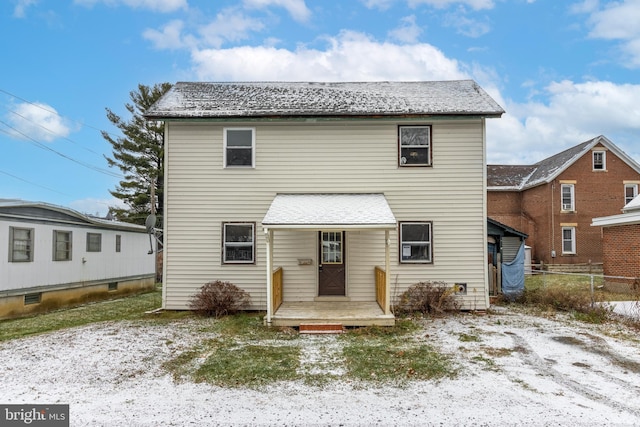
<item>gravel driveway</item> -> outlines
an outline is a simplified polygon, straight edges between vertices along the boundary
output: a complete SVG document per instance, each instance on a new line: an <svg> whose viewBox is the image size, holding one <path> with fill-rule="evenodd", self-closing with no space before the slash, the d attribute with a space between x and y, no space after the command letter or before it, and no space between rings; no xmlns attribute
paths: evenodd
<svg viewBox="0 0 640 427"><path fill-rule="evenodd" d="M461 372L457 378L413 383L406 387L376 386L338 382L322 388L305 386L296 382L280 383L261 390L227 389L184 381L176 382L160 365L206 338L195 332L194 320L179 320L163 326L151 326L142 322L110 322L0 343L0 403L69 403L71 426L104 426L313 425L332 426L381 425L493 426L512 425L549 426L640 425L640 333L621 324L591 325L571 320L567 315L533 316L512 308L498 308L487 315L465 314L425 321L417 335L442 351L454 355ZM323 357L321 352L340 352L340 342L332 335L310 335L300 337L304 357ZM327 370L341 369L328 363Z"/></svg>

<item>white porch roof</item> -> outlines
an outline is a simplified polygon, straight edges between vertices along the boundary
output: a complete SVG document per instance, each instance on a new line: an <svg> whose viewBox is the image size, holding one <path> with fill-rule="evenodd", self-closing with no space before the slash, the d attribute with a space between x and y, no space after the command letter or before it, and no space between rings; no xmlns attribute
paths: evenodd
<svg viewBox="0 0 640 427"><path fill-rule="evenodd" d="M289 229L293 228L314 229L348 229L352 228L389 230L396 228L396 219L384 195L379 193L372 194L278 194L273 200L262 222L264 229Z"/></svg>

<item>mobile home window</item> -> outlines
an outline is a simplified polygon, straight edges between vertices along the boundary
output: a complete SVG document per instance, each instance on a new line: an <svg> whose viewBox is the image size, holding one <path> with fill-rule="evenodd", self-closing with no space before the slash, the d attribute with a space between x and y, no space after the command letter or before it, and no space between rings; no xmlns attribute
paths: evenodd
<svg viewBox="0 0 640 427"><path fill-rule="evenodd" d="M562 227L562 250L563 254L576 254L576 227Z"/></svg>
<svg viewBox="0 0 640 427"><path fill-rule="evenodd" d="M10 227L9 232L9 262L29 262L33 261L34 235L34 229L26 228Z"/></svg>
<svg viewBox="0 0 640 427"><path fill-rule="evenodd" d="M430 166L432 154L431 133L431 126L399 126L398 130L399 134L399 166Z"/></svg>
<svg viewBox="0 0 640 427"><path fill-rule="evenodd" d="M253 167L255 156L255 129L251 128L224 128L224 161L225 167Z"/></svg>
<svg viewBox="0 0 640 427"><path fill-rule="evenodd" d="M561 204L562 202L561 210L566 211L575 211L575 189L573 184L561 184Z"/></svg>
<svg viewBox="0 0 640 427"><path fill-rule="evenodd" d="M606 170L606 152L604 151L593 151L593 170Z"/></svg>
<svg viewBox="0 0 640 427"><path fill-rule="evenodd" d="M87 252L101 252L101 238L103 236L99 233L87 233Z"/></svg>
<svg viewBox="0 0 640 427"><path fill-rule="evenodd" d="M115 251L117 252L121 252L121 235L116 235L115 238Z"/></svg>
<svg viewBox="0 0 640 427"><path fill-rule="evenodd" d="M625 205L626 205L632 201L638 194L638 184L625 184Z"/></svg>
<svg viewBox="0 0 640 427"><path fill-rule="evenodd" d="M67 261L72 259L72 231L65 231L53 230L53 242L54 248L53 261Z"/></svg>
<svg viewBox="0 0 640 427"><path fill-rule="evenodd" d="M255 257L255 223L223 223L223 263L254 263Z"/></svg>
<svg viewBox="0 0 640 427"><path fill-rule="evenodd" d="M400 224L400 263L432 263L432 224L429 222L405 222Z"/></svg>

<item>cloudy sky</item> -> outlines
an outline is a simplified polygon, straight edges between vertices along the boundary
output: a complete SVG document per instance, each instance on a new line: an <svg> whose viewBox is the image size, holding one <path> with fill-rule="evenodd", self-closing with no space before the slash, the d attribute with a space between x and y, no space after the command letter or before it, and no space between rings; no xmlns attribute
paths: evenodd
<svg viewBox="0 0 640 427"><path fill-rule="evenodd" d="M128 118L125 105L138 84L184 81L397 81L474 79L508 111L501 119L487 120L488 163L530 164L602 133L640 163L640 0L344 0L3 0L0 5L0 186L0 198L18 198L64 205L83 212L104 214L115 202L108 192L119 183L119 171L108 168L104 157L112 152L99 130L120 135L106 118L105 107Z"/></svg>

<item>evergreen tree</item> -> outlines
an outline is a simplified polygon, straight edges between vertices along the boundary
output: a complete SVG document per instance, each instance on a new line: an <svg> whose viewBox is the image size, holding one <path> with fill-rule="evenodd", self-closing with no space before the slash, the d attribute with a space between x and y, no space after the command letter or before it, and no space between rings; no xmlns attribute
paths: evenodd
<svg viewBox="0 0 640 427"><path fill-rule="evenodd" d="M167 82L151 87L139 84L137 91L130 91L130 98L132 102L125 104L126 109L132 116L130 120L125 120L106 107L107 117L112 124L119 128L124 136L115 138L106 131L102 131L102 135L113 147L112 157L105 157L110 167L118 167L124 176L115 189L109 191L113 196L123 201L128 208L124 209L110 206L110 215L119 220L135 223L143 225L147 216L151 213L151 187L155 188L155 210L160 226L163 217L164 149L164 122L158 122L148 121L141 115L173 86Z"/></svg>

